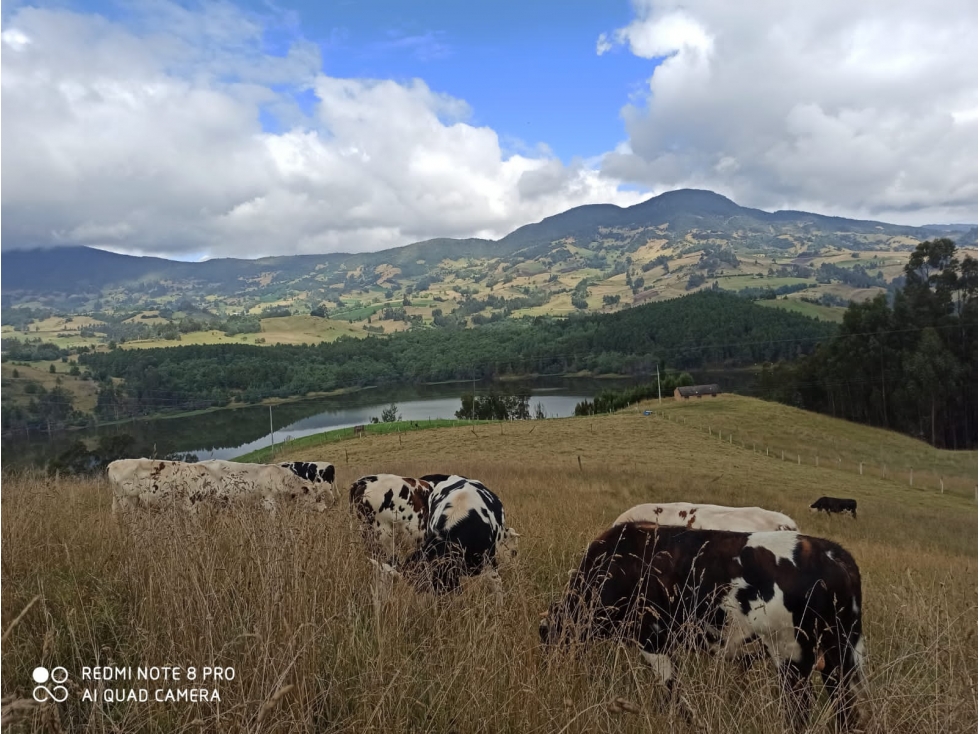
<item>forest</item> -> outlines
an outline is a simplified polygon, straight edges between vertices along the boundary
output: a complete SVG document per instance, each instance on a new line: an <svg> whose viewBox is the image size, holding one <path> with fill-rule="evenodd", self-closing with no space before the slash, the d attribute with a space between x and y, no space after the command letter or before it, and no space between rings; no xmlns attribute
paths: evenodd
<svg viewBox="0 0 979 734"><path fill-rule="evenodd" d="M817 343L834 335L835 325L779 310L762 308L736 296L718 292L703 292L679 299L637 307L612 314L582 315L561 320L545 317L493 323L471 329L426 329L364 339L342 338L330 343L261 347L246 345L201 345L83 354L78 361L100 383L96 413L103 419L223 405L233 401L256 402L269 397L287 397L357 386L496 378L511 375L565 374L586 371L597 374L650 375L659 363L679 370L706 366L738 366L789 359L812 351Z"/></svg>
<svg viewBox="0 0 979 734"><path fill-rule="evenodd" d="M801 358L764 367L758 385L763 397L853 421L896 430L925 440L935 446L949 449L976 448L977 437L977 261L969 255L960 260L953 242L945 238L920 243L904 268L904 282L891 301L884 294L849 306L837 336Z"/></svg>

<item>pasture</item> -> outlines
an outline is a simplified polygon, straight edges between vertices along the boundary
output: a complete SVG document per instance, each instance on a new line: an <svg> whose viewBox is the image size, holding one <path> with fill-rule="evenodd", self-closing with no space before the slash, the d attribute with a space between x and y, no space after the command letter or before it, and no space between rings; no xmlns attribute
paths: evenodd
<svg viewBox="0 0 979 734"><path fill-rule="evenodd" d="M851 552L862 570L868 659L867 732L974 732L976 725L977 520L972 492L937 492L909 487L906 481L780 461L713 437L693 425L628 412L610 416L440 428L298 448L275 459L334 461L341 501L323 515L236 510L198 519L162 514L120 527L109 517L110 493L104 480L49 479L41 476L5 475L2 490L3 695L30 699L33 667L63 665L72 674L67 702L26 710L22 730L40 730L57 720L65 731L484 732L784 732L776 677L771 666L756 663L746 676L729 663L696 652L674 656L679 684L696 717L693 726L683 720L634 647L600 642L577 655L542 655L538 638L539 616L560 593L588 543L625 509L639 502L682 500L730 505L756 505L788 513L807 533L836 540ZM504 501L508 522L522 534L517 563L502 568L505 601L499 608L477 580L454 597L433 600L397 586L385 603L374 603L365 553L346 505L346 488L359 476L379 472L418 476L431 472L455 472L485 481ZM235 680L215 683L221 703L82 703L81 689L137 687L138 683L81 682L82 665L231 665ZM865 429L829 419L808 431L847 431L822 439L837 446L861 441L883 452L908 450ZM808 505L821 494L858 499L860 519L809 514ZM731 402L723 409L762 430L768 404ZM810 731L828 731L831 711L821 696ZM772 413L771 426L790 420ZM40 598L11 626L35 595Z"/></svg>

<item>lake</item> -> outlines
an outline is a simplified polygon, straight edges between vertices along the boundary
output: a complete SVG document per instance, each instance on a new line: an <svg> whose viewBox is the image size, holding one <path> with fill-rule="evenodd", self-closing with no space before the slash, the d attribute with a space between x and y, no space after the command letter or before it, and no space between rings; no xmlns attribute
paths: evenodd
<svg viewBox="0 0 979 734"><path fill-rule="evenodd" d="M127 435L135 439L134 455L164 457L171 453L194 454L200 459L229 459L271 444L269 405L256 405L214 411L190 416L146 419L76 431L58 432L49 437L43 433L3 441L3 466L7 468L32 465L43 465L80 439L94 446L94 440L102 436ZM304 399L272 406L272 423L276 443L331 430L366 424L392 403L396 403L403 420L452 419L460 408L462 394L473 391L473 382L373 388L334 397ZM576 403L591 399L603 389L620 389L648 381L649 377L604 379L552 377L503 383L476 382L476 394L524 389L531 392L530 408L532 416L539 402L548 417L572 417ZM753 383L754 377L743 371L693 373L696 382L718 382L725 391L743 391Z"/></svg>
<svg viewBox="0 0 979 734"><path fill-rule="evenodd" d="M19 438L4 441L4 467L45 464L77 441L122 434L135 438L137 455L162 457L172 453L193 453L200 459L229 459L271 444L269 405L255 405L215 411L189 416L146 419L75 431L58 432L49 437L45 434L34 434L29 439ZM372 417L380 417L382 410L395 402L402 420L453 419L461 404L461 396L474 388L471 382L403 387L372 388L334 397L305 399L271 406L271 417L276 443L326 431L370 423ZM542 378L530 382L496 383L476 383L476 394L487 394L491 389L500 392L527 388L531 393L530 407L532 415L538 402L548 417L569 417L578 402L592 399L601 389L626 387L636 381L626 379Z"/></svg>

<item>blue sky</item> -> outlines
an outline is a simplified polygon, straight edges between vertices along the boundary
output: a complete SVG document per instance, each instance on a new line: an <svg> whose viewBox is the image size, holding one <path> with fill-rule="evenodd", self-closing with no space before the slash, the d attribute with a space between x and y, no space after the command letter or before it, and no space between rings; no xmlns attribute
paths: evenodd
<svg viewBox="0 0 979 734"><path fill-rule="evenodd" d="M976 5L956 0L823 0L819 4L713 0L353 0L300 4L286 0L11 0L2 10L2 241L5 248L81 244L120 251L183 257L376 250L434 237L501 237L521 226L587 203L630 205L672 188L708 188L751 208L799 210L899 223L968 222L977 220L979 88Z"/></svg>
<svg viewBox="0 0 979 734"><path fill-rule="evenodd" d="M657 63L619 48L600 57L595 51L598 34L626 25L633 14L628 0L473 0L467 3L460 0L347 0L299 3L246 1L234 3L265 26L263 47L271 55L284 55L297 39L315 42L322 52L324 74L340 77L404 80L421 77L433 90L465 100L472 108L471 124L491 127L508 143L511 138L528 145L545 144L566 164L576 157L593 157L608 151L626 137L619 111L632 95L645 89ZM99 2L68 3L68 7L126 21L134 15L127 3ZM280 131L283 127L266 109L260 118L267 131ZM310 91L294 94L308 113L316 96ZM181 2L191 9L200 4Z"/></svg>

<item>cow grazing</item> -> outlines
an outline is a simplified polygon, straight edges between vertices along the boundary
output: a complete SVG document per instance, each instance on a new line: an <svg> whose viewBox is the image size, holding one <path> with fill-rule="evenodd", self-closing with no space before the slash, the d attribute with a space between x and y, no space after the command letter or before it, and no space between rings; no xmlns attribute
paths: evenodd
<svg viewBox="0 0 979 734"><path fill-rule="evenodd" d="M650 503L638 505L626 511L616 519L614 525L630 522L650 522L658 525L675 526L684 526L692 529L723 530L742 532L751 532L784 530L797 531L798 527L793 519L784 514L756 507L730 507L708 504L695 504L684 502Z"/></svg>
<svg viewBox="0 0 979 734"><path fill-rule="evenodd" d="M335 492L335 477L336 473L334 465L328 462L314 462L294 461L277 464L278 466L288 469L305 481L315 484L324 484L328 485L331 492Z"/></svg>
<svg viewBox="0 0 979 734"><path fill-rule="evenodd" d="M194 463L145 459L125 459L109 463L107 474L113 493L113 513L138 507L161 508L178 506L194 514L202 506L256 503L273 511L279 500L295 501L322 511L333 498L329 489L303 480L291 471L275 465L237 463L217 460Z"/></svg>
<svg viewBox="0 0 979 734"><path fill-rule="evenodd" d="M541 621L540 632L544 644L619 637L637 642L656 674L673 690L673 669L669 655L684 644L704 647L734 659L747 643L759 639L778 666L796 728L804 726L814 697L808 678L819 654L823 681L835 705L838 726L845 729L857 723L856 696L863 679L862 605L860 571L850 554L834 542L790 532L741 533L658 526L648 523L627 523L611 527L590 544L562 599L555 602Z"/></svg>
<svg viewBox="0 0 979 734"><path fill-rule="evenodd" d="M396 555L399 548L407 548L408 552L414 552L423 542L429 514L429 497L433 487L427 481L390 474L379 474L362 477L351 485L349 495L351 506L363 522L365 534L373 551L382 551L390 562L396 562Z"/></svg>
<svg viewBox="0 0 979 734"><path fill-rule="evenodd" d="M810 511L815 512L823 511L830 514L837 513L849 514L856 519L857 503L855 499L843 499L823 496L810 505Z"/></svg>
<svg viewBox="0 0 979 734"><path fill-rule="evenodd" d="M390 575L410 577L417 589L433 590L437 595L457 590L464 578L486 574L499 599L502 594L502 584L497 570L499 558L510 558L516 555L518 533L506 526L503 506L498 497L480 482L455 475L425 475L420 479L432 487L428 500L428 511L423 539L419 548L396 570L385 564L379 568Z"/></svg>

